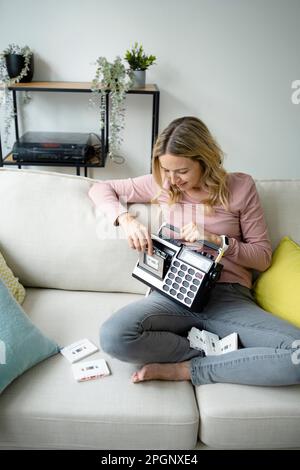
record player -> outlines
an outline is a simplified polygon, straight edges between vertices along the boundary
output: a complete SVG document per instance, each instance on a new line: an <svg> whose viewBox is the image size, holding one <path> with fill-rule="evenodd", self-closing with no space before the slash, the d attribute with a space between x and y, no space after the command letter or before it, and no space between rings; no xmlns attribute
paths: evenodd
<svg viewBox="0 0 300 470"><path fill-rule="evenodd" d="M19 162L46 162L51 163L57 161L57 162L78 163L84 163L87 161L90 147L90 134L88 133L60 132L25 132L14 144L12 152L13 156L13 159Z"/></svg>

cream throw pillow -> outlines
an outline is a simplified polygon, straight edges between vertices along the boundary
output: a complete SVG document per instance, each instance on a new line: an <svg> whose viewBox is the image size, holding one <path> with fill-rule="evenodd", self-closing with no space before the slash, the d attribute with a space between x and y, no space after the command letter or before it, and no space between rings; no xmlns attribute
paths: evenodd
<svg viewBox="0 0 300 470"><path fill-rule="evenodd" d="M6 286L17 301L21 304L22 304L25 298L25 294L26 294L24 287L19 283L18 278L16 278L11 270L7 265L5 260L0 251L0 278Z"/></svg>

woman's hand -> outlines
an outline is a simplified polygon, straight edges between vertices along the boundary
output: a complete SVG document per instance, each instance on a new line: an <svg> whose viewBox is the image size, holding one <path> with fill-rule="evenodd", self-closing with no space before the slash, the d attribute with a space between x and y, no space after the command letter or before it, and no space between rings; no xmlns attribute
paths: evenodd
<svg viewBox="0 0 300 470"><path fill-rule="evenodd" d="M182 227L181 232L181 236L185 241L193 243L199 240L205 240L221 246L222 242L222 240L218 235L214 234L211 233L207 231L201 226L193 222L192 222Z"/></svg>
<svg viewBox="0 0 300 470"><path fill-rule="evenodd" d="M125 233L127 237L128 243L130 247L139 251L143 251L147 250L150 257L153 253L153 246L151 237L147 229L144 225L137 221L135 217L129 213L125 213L118 216L118 221Z"/></svg>

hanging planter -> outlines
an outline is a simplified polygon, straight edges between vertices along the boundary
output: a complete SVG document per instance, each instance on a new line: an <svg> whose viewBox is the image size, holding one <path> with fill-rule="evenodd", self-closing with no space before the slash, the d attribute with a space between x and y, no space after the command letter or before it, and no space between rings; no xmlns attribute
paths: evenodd
<svg viewBox="0 0 300 470"><path fill-rule="evenodd" d="M12 122L15 116L12 96L9 91L9 87L20 82L28 82L32 80L34 71L33 60L33 54L30 48L26 46L22 48L15 44L11 44L0 53L0 81L3 85L2 90L0 90L0 105L3 105L4 109L4 142L7 146ZM25 103L29 102L30 98L28 92L24 92L23 102Z"/></svg>
<svg viewBox="0 0 300 470"><path fill-rule="evenodd" d="M21 54L6 54L5 57L6 64L8 76L12 79L14 79L22 75L22 78L17 81L22 82L28 82L32 81L33 77L34 69L33 54L30 55L27 67L25 63L26 58ZM25 74L22 74L23 69L27 69L26 70Z"/></svg>
<svg viewBox="0 0 300 470"><path fill-rule="evenodd" d="M10 44L1 54L2 63L5 59L5 65L3 65L6 69L6 77L1 77L2 81L9 82L10 85L15 83L31 81L33 77L34 67L33 57L33 53L30 48L26 46L22 48L15 44Z"/></svg>

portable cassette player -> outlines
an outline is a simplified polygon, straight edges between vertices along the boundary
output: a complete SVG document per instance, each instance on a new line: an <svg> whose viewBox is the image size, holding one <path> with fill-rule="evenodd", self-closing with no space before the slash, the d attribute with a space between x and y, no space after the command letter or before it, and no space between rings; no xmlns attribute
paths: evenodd
<svg viewBox="0 0 300 470"><path fill-rule="evenodd" d="M193 311L201 311L209 299L209 294L220 276L223 266L219 261L223 255L223 249L212 243L205 241L198 242L202 247L206 246L209 248L218 252L217 257L204 251L195 251L177 240L172 238L164 238L162 235L163 228L167 228L175 232L179 232L178 229L168 224L163 224L160 229L157 236L153 234L151 236L153 244L153 255L151 256L146 252L141 253L132 274L137 279L178 303Z"/></svg>

